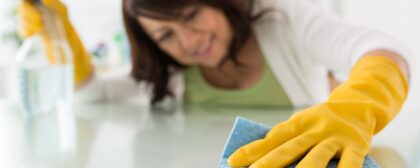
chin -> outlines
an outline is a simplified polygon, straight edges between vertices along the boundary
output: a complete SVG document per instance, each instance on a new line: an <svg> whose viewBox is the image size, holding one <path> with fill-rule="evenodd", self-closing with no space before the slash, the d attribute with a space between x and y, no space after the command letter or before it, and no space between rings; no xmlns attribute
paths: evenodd
<svg viewBox="0 0 420 168"><path fill-rule="evenodd" d="M227 54L226 54L223 52L218 52L211 55L210 55L206 58L205 58L198 62L198 64L204 67L209 68L218 68L220 67L223 62L224 64L224 59L227 58Z"/></svg>

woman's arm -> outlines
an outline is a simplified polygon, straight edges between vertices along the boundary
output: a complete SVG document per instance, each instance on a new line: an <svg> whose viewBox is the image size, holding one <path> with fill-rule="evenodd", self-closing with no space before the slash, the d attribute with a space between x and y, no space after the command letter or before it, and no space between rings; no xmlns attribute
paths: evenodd
<svg viewBox="0 0 420 168"><path fill-rule="evenodd" d="M78 103L91 103L102 102L111 103L126 104L145 105L149 105L150 101L150 87L144 82L137 82L131 77L130 73L131 67L127 66L122 68L115 69L110 72L102 73L96 73L93 75L88 83L78 90L75 97L75 101Z"/></svg>
<svg viewBox="0 0 420 168"><path fill-rule="evenodd" d="M325 13L320 8L305 0L277 0L278 6L282 6L289 19L291 33L298 52L306 56L314 62L335 73L348 73L348 79L335 89L325 102L293 114L290 119L275 126L267 133L264 139L258 140L240 148L231 155L228 160L230 165L236 167L253 165L250 167L285 167L303 157L296 167L326 167L331 159L340 157L338 168L357 167L362 167L365 156L369 153L372 137L382 130L400 111L408 95L408 85L409 73L410 56L403 46L393 39L383 34L368 29L345 24L339 19Z"/></svg>
<svg viewBox="0 0 420 168"><path fill-rule="evenodd" d="M364 55L362 58L364 57L373 56L380 56L385 57L391 60L397 64L403 73L409 83L410 83L410 69L407 62L403 57L396 53L392 51L384 49L380 49L376 50L373 50L365 54ZM329 72L328 77L329 81L330 91L331 92L341 84L342 82L337 79L332 72Z"/></svg>
<svg viewBox="0 0 420 168"><path fill-rule="evenodd" d="M289 27L291 31L293 42L296 49L301 54L309 57L313 62L326 68L332 73L341 77L345 74L349 74L350 70L360 58L369 55L382 55L394 61L400 66L408 78L410 74L408 69L415 66L411 60L412 54L403 44L394 38L384 33L361 26L346 23L344 19L340 18L309 1L303 0L278 0L279 5L289 18Z"/></svg>
<svg viewBox="0 0 420 168"><path fill-rule="evenodd" d="M385 57L393 61L401 70L409 83L410 81L410 69L406 60L399 54L389 50L385 49L379 49L377 50L373 50L365 54L364 57L373 56L380 56Z"/></svg>
<svg viewBox="0 0 420 168"><path fill-rule="evenodd" d="M352 69L348 79L331 93L330 97L325 102L296 113L289 120L278 124L270 130L264 139L255 141L239 149L230 157L228 161L230 165L238 167L252 164L255 167L285 167L299 158L304 158L299 163L297 167L326 167L329 161L334 157L340 157L338 168L357 167L362 167L365 156L368 154L373 136L383 129L398 113L403 105L408 93L408 83L406 78L399 66L389 58L381 56L370 55L360 58Z"/></svg>

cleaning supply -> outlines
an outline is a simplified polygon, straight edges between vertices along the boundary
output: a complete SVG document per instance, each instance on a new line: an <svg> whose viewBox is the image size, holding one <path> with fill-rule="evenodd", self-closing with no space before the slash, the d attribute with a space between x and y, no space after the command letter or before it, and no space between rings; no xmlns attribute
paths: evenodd
<svg viewBox="0 0 420 168"><path fill-rule="evenodd" d="M22 108L27 115L38 115L59 110L69 110L72 103L74 89L73 68L73 59L72 52L60 20L55 12L38 1L33 4L40 13L42 17L43 26L39 33L26 39L15 57L18 67L20 97Z"/></svg>
<svg viewBox="0 0 420 168"><path fill-rule="evenodd" d="M247 144L253 141L263 138L270 129L269 127L241 117L237 117L227 141L223 151L221 159L219 163L219 168L230 168L227 163L228 157L235 151L242 146ZM364 161L363 168L378 168L377 164L371 157L367 156ZM333 168L337 167L338 163L338 159L333 159L328 163L328 168ZM296 162L286 167L288 168L294 168L300 162L296 160Z"/></svg>
<svg viewBox="0 0 420 168"><path fill-rule="evenodd" d="M236 167L247 166L263 168L274 167L283 167L303 157L303 158L296 167L325 167L331 159L338 156L340 160L338 167L343 168L354 168L363 166L363 159L367 154L370 149L370 145L373 135L377 133L385 127L399 112L408 94L408 81L397 64L390 59L382 56L372 56L362 57L353 68L348 80L332 92L328 100L325 102L294 114L289 120L278 124L271 129L263 139L252 142L238 149L229 157L228 161L229 165Z"/></svg>
<svg viewBox="0 0 420 168"><path fill-rule="evenodd" d="M18 13L21 21L19 33L24 37L27 38L37 34L41 37L48 57L50 61L54 61L55 56L54 56L56 45L56 33L52 33L50 30L46 31L49 24L57 29L53 32L61 31L59 38L69 44L69 48L72 56L72 62L74 65L74 79L76 86L81 86L88 81L93 74L93 68L89 54L84 47L77 33L73 27L69 19L66 6L58 0L25 0L18 6Z"/></svg>

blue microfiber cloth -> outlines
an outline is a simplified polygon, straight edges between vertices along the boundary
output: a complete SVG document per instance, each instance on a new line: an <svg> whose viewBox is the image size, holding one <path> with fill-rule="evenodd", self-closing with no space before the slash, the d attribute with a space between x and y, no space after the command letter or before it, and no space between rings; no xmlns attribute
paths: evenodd
<svg viewBox="0 0 420 168"><path fill-rule="evenodd" d="M263 138L270 129L269 127L243 118L238 116L233 127L223 151L222 157L219 164L219 168L230 168L227 163L227 158L240 147L245 145L255 140ZM364 161L363 168L377 168L379 167L376 163L371 157L367 156ZM338 159L334 159L329 162L328 168L336 168L338 165ZM287 167L289 168L293 168L300 162L298 161Z"/></svg>

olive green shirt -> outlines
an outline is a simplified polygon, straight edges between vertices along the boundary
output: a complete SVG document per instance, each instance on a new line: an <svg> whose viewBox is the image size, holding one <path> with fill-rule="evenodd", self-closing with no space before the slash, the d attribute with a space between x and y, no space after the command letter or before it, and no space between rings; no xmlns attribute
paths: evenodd
<svg viewBox="0 0 420 168"><path fill-rule="evenodd" d="M265 62L263 76L255 85L249 88L233 90L219 88L209 85L201 74L198 66L194 65L186 69L185 74L185 83L186 85L184 97L185 102L189 104L202 105L230 106L253 107L291 107L292 104L280 83L277 80L267 62Z"/></svg>

